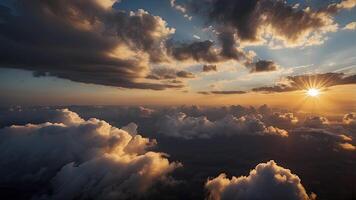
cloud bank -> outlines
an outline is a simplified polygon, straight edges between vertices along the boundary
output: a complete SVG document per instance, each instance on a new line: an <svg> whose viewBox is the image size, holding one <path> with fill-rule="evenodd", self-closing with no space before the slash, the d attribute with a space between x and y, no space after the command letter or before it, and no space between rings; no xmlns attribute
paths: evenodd
<svg viewBox="0 0 356 200"><path fill-rule="evenodd" d="M169 162L165 154L147 150L156 144L156 140L151 140L135 133L137 125L131 124L121 129L112 126L104 121L93 118L85 121L75 113L63 108L63 110L57 110L57 122L48 122L40 124L15 125L0 129L0 154L1 158L0 165L1 184L11 187L23 186L33 191L32 198L51 199L127 199L142 196L154 183L167 181L167 175L180 165L179 163Z"/></svg>
<svg viewBox="0 0 356 200"><path fill-rule="evenodd" d="M261 116L256 115L246 115L238 118L231 115L227 115L223 118L215 121L209 121L206 116L194 117L188 116L184 113L180 112L172 115L166 115L159 123L160 130L158 131L162 134L167 135L173 137L179 137L187 139L198 138L210 138L214 136L251 135L275 135L284 137L288 136L288 131L281 129L271 126L266 126L261 120Z"/></svg>

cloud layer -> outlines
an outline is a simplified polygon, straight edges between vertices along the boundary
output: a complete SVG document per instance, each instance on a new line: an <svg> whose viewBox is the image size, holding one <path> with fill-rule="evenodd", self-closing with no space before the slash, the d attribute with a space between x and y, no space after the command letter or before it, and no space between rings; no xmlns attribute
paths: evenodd
<svg viewBox="0 0 356 200"><path fill-rule="evenodd" d="M157 142L136 134L137 125L131 124L121 129L112 126L104 121L93 118L85 121L75 113L63 108L63 110L57 110L57 119L60 123L49 122L38 124L28 124L23 126L15 125L0 129L0 154L2 158L0 164L1 184L5 184L10 187L18 187L23 186L33 190L33 198L56 199L125 199L142 196L151 186L157 182L167 180L166 176L181 164L169 162L163 153L148 151ZM53 192L47 193L41 186L47 187Z"/></svg>
<svg viewBox="0 0 356 200"><path fill-rule="evenodd" d="M186 139L199 138L210 138L214 136L219 136L238 135L240 134L245 135L275 135L284 137L288 136L288 131L281 129L271 126L266 126L261 120L260 116L250 115L243 116L238 118L231 115L227 115L223 118L219 120L213 121L208 120L205 116L196 117L192 117L188 116L184 113L180 112L173 115L166 115L160 122L160 133L173 137L181 137Z"/></svg>

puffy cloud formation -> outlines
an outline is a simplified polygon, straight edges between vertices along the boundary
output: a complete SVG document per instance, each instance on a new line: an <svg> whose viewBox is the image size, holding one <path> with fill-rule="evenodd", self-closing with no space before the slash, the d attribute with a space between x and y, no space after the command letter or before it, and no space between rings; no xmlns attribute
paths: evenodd
<svg viewBox="0 0 356 200"><path fill-rule="evenodd" d="M240 0L237 1L233 0L203 0L191 2L191 9L197 13L202 15L218 26L218 31L222 33L228 30L232 35L236 35L236 38L231 45L238 42L246 45L255 44L267 44L273 47L289 47L306 46L320 44L325 40L324 35L329 32L333 32L337 30L337 26L332 16L340 10L331 11L331 9L323 8L319 10L313 10L309 7L303 9L280 0L275 1L271 0L252 0L254 1ZM340 5L340 9L350 8L355 6L347 1L343 1Z"/></svg>
<svg viewBox="0 0 356 200"><path fill-rule="evenodd" d="M301 182L300 178L289 170L279 166L272 160L266 163L261 163L256 166L255 169L251 170L248 176L233 177L229 180L225 174L221 174L217 177L213 179L209 179L206 183L205 186L209 193L208 199L213 200L227 200L231 199L242 200L248 200L252 199L261 200L274 200L278 199L299 200L311 200L316 198L315 194L308 195Z"/></svg>
<svg viewBox="0 0 356 200"><path fill-rule="evenodd" d="M331 73L317 74L308 74L304 75L290 76L286 77L284 82L273 86L268 86L253 88L252 91L259 92L265 92L269 93L274 92L287 92L291 91L302 90L306 88L311 86L323 88L335 86L339 85L356 84L356 75L346 75L343 73L335 73L329 72Z"/></svg>
<svg viewBox="0 0 356 200"><path fill-rule="evenodd" d="M214 136L218 136L247 135L275 135L284 137L288 136L288 131L281 129L271 126L266 126L261 120L261 116L257 115L246 115L238 118L231 115L227 115L223 118L215 121L210 121L206 116L194 117L188 116L184 113L180 112L172 115L166 115L159 123L160 133L172 137L176 137L188 139L197 138L210 138Z"/></svg>
<svg viewBox="0 0 356 200"><path fill-rule="evenodd" d="M44 76L49 75L80 82L122 87L159 90L167 88L175 88L180 86L172 84L155 83L142 80L148 72L150 63L159 63L167 60L165 42L174 32L174 28L169 28L164 20L158 16L154 16L143 10L139 10L135 12L126 12L110 8L114 1L100 1L94 0L84 1L80 0L62 1L42 1L31 0L27 1L10 1L6 4L0 4L0 19L1 23L0 38L1 45L0 52L0 67L8 67L24 69L34 71L35 76Z"/></svg>
<svg viewBox="0 0 356 200"><path fill-rule="evenodd" d="M0 154L1 158L0 165L1 184L16 187L27 186L33 189L33 198L56 199L125 199L140 196L156 182L166 180L166 175L181 164L169 162L163 153L154 152L147 150L157 142L136 134L137 127L134 123L120 129L112 126L104 121L93 118L86 120L79 117L76 113L64 109L57 111L57 122L48 122L40 124L28 124L23 126L15 125L0 129ZM43 187L47 187L53 192L47 193Z"/></svg>

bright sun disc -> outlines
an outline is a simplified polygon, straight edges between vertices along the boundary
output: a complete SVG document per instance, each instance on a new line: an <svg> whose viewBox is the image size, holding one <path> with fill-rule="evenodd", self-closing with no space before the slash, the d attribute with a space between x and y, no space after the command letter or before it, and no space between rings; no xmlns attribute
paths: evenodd
<svg viewBox="0 0 356 200"><path fill-rule="evenodd" d="M307 90L307 94L312 97L315 97L319 95L319 90L314 88L309 89Z"/></svg>

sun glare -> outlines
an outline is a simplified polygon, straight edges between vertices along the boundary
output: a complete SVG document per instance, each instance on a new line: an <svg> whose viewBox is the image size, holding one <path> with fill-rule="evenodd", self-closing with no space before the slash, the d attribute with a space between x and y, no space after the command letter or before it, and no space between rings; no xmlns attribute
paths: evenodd
<svg viewBox="0 0 356 200"><path fill-rule="evenodd" d="M307 94L308 96L315 97L319 95L320 93L318 89L315 88L311 88L307 90Z"/></svg>

